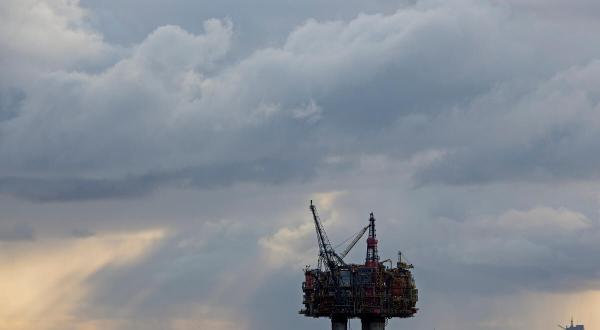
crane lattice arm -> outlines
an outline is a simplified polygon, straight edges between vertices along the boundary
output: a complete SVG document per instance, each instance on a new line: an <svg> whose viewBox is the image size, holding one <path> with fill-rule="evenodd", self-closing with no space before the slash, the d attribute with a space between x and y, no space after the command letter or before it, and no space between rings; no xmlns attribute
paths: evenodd
<svg viewBox="0 0 600 330"><path fill-rule="evenodd" d="M324 262L328 269L332 271L336 269L341 265L345 265L345 263L339 255L335 251L332 247L330 242L321 223L316 207L311 200L310 209L312 213L316 229L319 247L319 256Z"/></svg>
<svg viewBox="0 0 600 330"><path fill-rule="evenodd" d="M369 227L369 225L367 225L359 232L353 240L348 246L339 256L343 259L350 251L362 237Z"/></svg>

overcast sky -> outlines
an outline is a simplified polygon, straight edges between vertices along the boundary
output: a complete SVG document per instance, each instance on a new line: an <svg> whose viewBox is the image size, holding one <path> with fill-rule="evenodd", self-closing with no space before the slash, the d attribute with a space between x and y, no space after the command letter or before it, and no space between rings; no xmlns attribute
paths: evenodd
<svg viewBox="0 0 600 330"><path fill-rule="evenodd" d="M525 0L496 1L446 0L259 0L255 1L129 0L1 0L0 5L0 329L210 329L221 330L328 329L329 321L300 316L302 268L317 261L317 244L307 203L315 199L331 241L341 242L365 225L370 211L376 214L381 257L394 259L399 249L415 267L421 309L412 320L391 320L389 329L552 329L572 316L591 330L600 329L600 2L595 1ZM364 261L365 245L362 241L347 258L358 263Z"/></svg>

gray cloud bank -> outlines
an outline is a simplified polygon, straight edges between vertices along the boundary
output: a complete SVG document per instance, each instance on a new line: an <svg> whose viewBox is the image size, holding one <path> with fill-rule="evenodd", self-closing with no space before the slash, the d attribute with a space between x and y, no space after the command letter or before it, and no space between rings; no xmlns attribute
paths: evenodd
<svg viewBox="0 0 600 330"><path fill-rule="evenodd" d="M111 186L128 185L126 177L151 178L156 171L174 177L190 172L190 180L200 180L212 172L187 171L186 168L240 167L270 158L282 163L293 160L300 173L310 173L334 158L349 164L355 154L385 153L402 160L424 150L441 150L445 156L415 173L417 183L460 183L557 178L584 179L597 176L597 157L592 156L597 135L594 112L597 107L597 45L590 34L598 23L589 20L568 31L563 23L550 20L532 22L526 11L514 13L509 5L463 1L450 4L422 2L387 15L365 13L346 21L307 21L295 28L280 46L256 49L239 60L226 59L234 41L235 21L208 19L201 34L192 34L176 26L159 27L136 46L125 49L103 42L100 34L85 27L85 11L66 3L46 22L51 32L34 30L16 40L4 41L3 69L12 73L3 77L0 158L3 192L28 197L15 183L17 176L27 187L39 184L41 191L55 183L57 191L85 186L81 195L104 197L122 189L107 189L103 182ZM53 56L49 56L48 49L33 43L34 32L53 39ZM12 15L3 25L23 30L23 22ZM26 2L9 1L5 5L19 14ZM295 172L282 168L281 177L295 177ZM259 183L266 178L256 175L253 179ZM21 15L30 19L36 12ZM154 182L133 184L153 186Z"/></svg>
<svg viewBox="0 0 600 330"><path fill-rule="evenodd" d="M526 292L560 294L600 289L598 200L600 68L598 4L589 0L565 7L562 1L358 1L308 2L282 5L280 1L262 0L255 6L237 1L207 2L174 1L168 8L160 1L144 1L145 11L137 1L64 1L4 0L0 8L0 244L26 246L53 234L78 246L108 233L159 227L169 233L148 256L125 268L107 262L85 280L96 290L75 311L82 319L103 320L119 315L123 320L98 327L107 329L176 328L171 321L189 319L215 329L302 329L316 325L297 316L302 265L315 260L314 239L304 202L312 197L319 201L332 240L339 241L361 227L371 209L381 218L381 250L391 258L400 247L416 266L423 317L405 323L419 330L454 324L454 328L522 329L511 323L483 323L500 314L495 303ZM536 315L524 299L510 303ZM359 247L352 260L362 260L363 248Z"/></svg>

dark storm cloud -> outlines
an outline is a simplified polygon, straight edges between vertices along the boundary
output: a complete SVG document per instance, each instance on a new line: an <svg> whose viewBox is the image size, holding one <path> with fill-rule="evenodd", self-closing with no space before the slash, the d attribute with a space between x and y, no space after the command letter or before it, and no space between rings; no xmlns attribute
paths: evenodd
<svg viewBox="0 0 600 330"><path fill-rule="evenodd" d="M388 14L361 15L348 21L308 21L297 27L276 47L259 48L232 63L227 57L236 41L232 21L206 20L203 33L193 34L173 25L158 28L102 72L40 71L40 79L23 84L27 97L20 101L20 115L3 122L0 166L8 179L16 177L50 187L51 177L62 177L55 185L63 188L65 198L80 191L85 198L132 195L147 192L164 183L168 184L181 168L232 168L230 175L220 174L199 180L205 182L225 177L236 178L238 164L251 164L267 158L286 164L289 157L296 162L288 174L286 165L272 173L293 177L295 171L311 173L333 158L347 162L359 153L385 153L404 160L423 150L441 150L447 155L437 164L418 173L418 182L485 182L492 173L501 178L512 178L537 169L536 161L517 161L518 153L552 155L552 150L544 151L544 143L535 144L539 136L524 136L523 144L531 147L519 152L520 145L499 133L488 139L480 135L477 111L484 111L499 121L483 123L494 133L515 119L503 117L504 108L487 109L487 104L475 104L481 99L501 97L505 108L528 107L527 102L512 101L525 91L518 86L539 83L575 61L587 60L597 45L583 41L585 35L568 41L582 50L576 54L561 52L546 56L556 48L544 31L519 31L529 23L510 16L510 8L464 3L446 6L425 2ZM510 156L512 170L500 171L483 161L494 145L504 149L517 148ZM80 23L78 42L94 44L97 57L113 49ZM36 57L25 41L10 48ZM570 160L555 165L553 175L563 176ZM508 85L515 92L503 95L494 94L496 86ZM523 119L525 125L544 115L540 110ZM460 173L445 173L462 167L472 178L462 178ZM153 179L150 173L167 173L167 179ZM17 195L34 197L24 189ZM19 186L5 183L5 191ZM592 168L581 177L595 175ZM126 177L132 178L129 184L119 182ZM40 67L58 64L41 62ZM558 28L549 21L549 30ZM453 125L446 125L449 115Z"/></svg>
<svg viewBox="0 0 600 330"><path fill-rule="evenodd" d="M264 159L251 162L234 164L230 163L185 168L169 172L158 172L136 176L130 176L114 179L97 179L70 177L60 178L40 178L10 177L0 178L0 192L33 201L46 202L77 201L100 199L118 199L143 196L162 186L192 187L199 189L209 189L244 182L253 183L260 182L270 184L279 184L297 179L305 180L315 174L310 170L313 166L299 166L300 162L295 160L270 159Z"/></svg>
<svg viewBox="0 0 600 330"><path fill-rule="evenodd" d="M140 178L134 178L127 180L85 179L74 178L54 179L39 179L29 178L10 177L0 179L0 192L33 201L45 202L56 201L83 201L92 199L113 198L122 198L134 196L139 196L149 192L153 188L153 184L152 180L145 181Z"/></svg>
<svg viewBox="0 0 600 330"><path fill-rule="evenodd" d="M600 66L598 60L570 68L541 83L533 91L515 96L513 101L508 98L511 92L499 90L475 101L462 114L451 117L441 117L447 121L436 127L445 132L448 154L416 174L417 181L424 183L470 184L504 181L526 181L549 182L555 180L582 180L598 178L600 165L598 141L600 129L597 113L600 106L599 88Z"/></svg>

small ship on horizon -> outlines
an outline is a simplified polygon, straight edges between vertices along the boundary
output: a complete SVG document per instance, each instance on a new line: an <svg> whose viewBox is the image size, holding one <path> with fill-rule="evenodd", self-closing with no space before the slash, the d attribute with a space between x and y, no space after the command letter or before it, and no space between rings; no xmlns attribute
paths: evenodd
<svg viewBox="0 0 600 330"><path fill-rule="evenodd" d="M584 330L584 325L574 325L573 318L571 318L570 326L566 326L558 325L558 327L564 330Z"/></svg>

